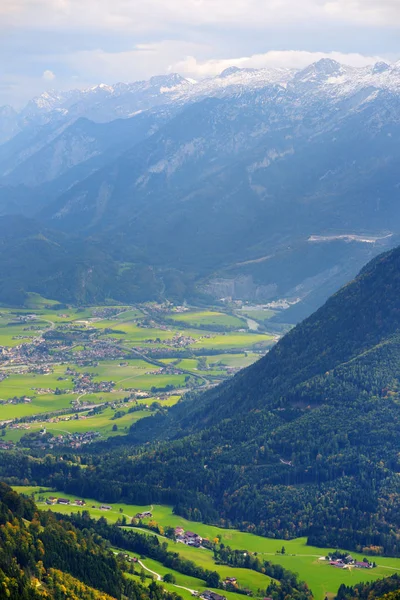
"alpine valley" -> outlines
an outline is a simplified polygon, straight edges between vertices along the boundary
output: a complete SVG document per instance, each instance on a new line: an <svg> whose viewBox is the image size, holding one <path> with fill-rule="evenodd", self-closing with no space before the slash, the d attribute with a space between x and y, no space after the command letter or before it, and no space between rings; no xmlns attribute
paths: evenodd
<svg viewBox="0 0 400 600"><path fill-rule="evenodd" d="M349 67L324 58L303 70L230 68L216 77L196 82L172 74L130 84L100 85L83 91L48 92L32 100L19 114L5 106L0 113L0 214L22 215L31 222L3 224L13 238L13 227L26 232L15 248L4 242L1 278L1 299L21 304L21 295L30 292L47 293L47 284L33 273L28 282L18 276L14 264L24 260L18 249L21 245L34 255L52 254L53 240L63 232L54 262L65 245L83 244L92 258L79 268L84 284L77 289L74 263L52 289L52 297L63 302L66 287L75 301L102 301L109 296L109 273L117 284L114 299L125 301L167 298L176 300L225 297L256 302L277 302L289 309L275 319L293 323L312 312L375 255L397 243L400 222L398 180L400 101L400 66L381 63L365 68ZM6 280L9 256L13 255L13 281ZM49 274L57 267L51 259L46 263ZM105 276L101 264L104 259L110 268Z"/></svg>
<svg viewBox="0 0 400 600"><path fill-rule="evenodd" d="M240 600L244 595L259 600L400 600L400 592L400 146L400 63L354 68L324 58L304 69L227 69L217 76L196 82L172 73L144 81L41 94L18 112L7 105L0 112L0 600Z"/></svg>

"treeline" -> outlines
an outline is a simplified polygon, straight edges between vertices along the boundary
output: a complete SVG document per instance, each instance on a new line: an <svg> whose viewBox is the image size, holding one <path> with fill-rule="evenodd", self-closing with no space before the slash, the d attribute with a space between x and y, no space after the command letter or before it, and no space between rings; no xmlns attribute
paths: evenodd
<svg viewBox="0 0 400 600"><path fill-rule="evenodd" d="M218 587L220 583L220 577L217 572L204 569L193 562L182 557L176 552L172 552L168 550L168 544L165 542L160 542L157 536L141 534L131 529L123 529L116 525L112 526L108 525L105 518L100 518L99 520L91 519L88 511L83 511L82 513L72 514L67 517L70 522L77 528L86 532L91 531L99 535L103 538L109 541L111 545L121 549L134 552L140 555L144 555L157 561L162 563L166 567L182 573L205 581L206 585L212 587Z"/></svg>
<svg viewBox="0 0 400 600"><path fill-rule="evenodd" d="M400 595L400 575L397 573L389 577L372 582L366 582L357 584L353 586L347 586L343 584L340 586L335 600L372 600L384 598L398 598ZM395 591L396 594L392 595Z"/></svg>

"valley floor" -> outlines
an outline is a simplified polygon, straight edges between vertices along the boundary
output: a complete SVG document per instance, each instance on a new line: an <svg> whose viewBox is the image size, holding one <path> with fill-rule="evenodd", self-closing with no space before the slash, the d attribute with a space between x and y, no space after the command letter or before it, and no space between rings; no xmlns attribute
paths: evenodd
<svg viewBox="0 0 400 600"><path fill-rule="evenodd" d="M262 356L275 341L277 336L248 328L248 310L224 308L200 309L151 303L135 306L61 307L52 301L32 295L30 306L22 309L0 307L0 447L7 449L17 445L21 447L52 448L60 445L75 448L102 438L126 434L134 422L155 412L173 406L186 391L204 389L216 385ZM260 306L255 317L261 328L274 313Z"/></svg>
<svg viewBox="0 0 400 600"><path fill-rule="evenodd" d="M253 571L215 564L213 550L192 547L169 539L153 531L148 527L181 527L211 541L218 537L225 546L257 554L298 574L309 586L318 600L335 595L340 585L344 583L348 586L361 582L373 581L400 571L400 558L380 557L369 558L377 563L377 567L372 569L336 569L324 558L335 549L308 546L306 538L287 540L266 538L237 530L230 530L187 520L173 513L171 507L162 505L150 506L136 506L125 504L110 504L108 508L100 508L101 503L86 497L84 506L74 505L76 497L43 488L24 486L12 486L16 491L33 497L39 508L52 510L64 514L87 510L93 518L105 517L109 523L119 523L126 527L136 514L150 511L152 516L141 520L138 527L141 531L150 535L157 534L160 540L168 542L169 548L206 569L216 570L222 578L235 577L240 585L251 590L255 598L259 595L257 590L266 588L270 580L268 576ZM205 582L173 571L177 585L200 592L206 589ZM142 558L143 567L149 569L162 577L171 570L149 558ZM64 498L72 503L68 505L45 504L51 496ZM240 595L223 591L223 595L233 600ZM362 561L363 555L351 552L354 559Z"/></svg>

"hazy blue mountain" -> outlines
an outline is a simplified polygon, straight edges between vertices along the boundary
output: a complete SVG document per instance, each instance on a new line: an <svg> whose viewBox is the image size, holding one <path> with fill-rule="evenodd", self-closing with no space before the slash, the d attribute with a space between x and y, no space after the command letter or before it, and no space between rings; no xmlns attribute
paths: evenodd
<svg viewBox="0 0 400 600"><path fill-rule="evenodd" d="M155 132L165 120L163 113L145 112L125 120L119 119L106 123L96 123L85 118L80 118L61 130L56 137L44 141L39 150L27 156L26 147L23 153L15 153L13 166L9 158L8 164L3 173L2 181L8 185L25 185L33 187L62 178L62 181L69 182L69 186L83 179L101 167L111 162L126 150ZM54 187L53 195L58 191L63 189L66 184L57 183Z"/></svg>
<svg viewBox="0 0 400 600"><path fill-rule="evenodd" d="M174 268L197 281L199 289L218 298L228 296L262 302L278 299L297 306L285 314L306 315L380 250L395 245L400 223L398 182L400 103L400 67L381 64L356 70L326 58L300 71L285 69L228 69L219 76L195 83L174 74L132 84L103 85L66 94L48 94L33 101L22 113L27 126L15 137L0 147L0 167L3 173L0 209L4 212L14 205L44 221L51 227L83 236L97 236L122 260L132 261L132 247L139 248L156 269ZM130 119L114 120L117 106L122 116L141 111ZM17 186L23 201L17 204L9 186ZM35 187L29 193L22 185ZM94 121L78 118L89 115Z"/></svg>

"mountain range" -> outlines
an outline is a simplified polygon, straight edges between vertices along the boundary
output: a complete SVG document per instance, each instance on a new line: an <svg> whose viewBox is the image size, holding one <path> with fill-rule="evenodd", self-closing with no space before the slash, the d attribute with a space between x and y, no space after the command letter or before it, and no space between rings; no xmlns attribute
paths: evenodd
<svg viewBox="0 0 400 600"><path fill-rule="evenodd" d="M166 294L164 281L173 269L174 292L181 300L205 293L215 299L229 297L259 302L281 301L290 308L275 318L293 323L312 312L376 254L397 244L400 221L398 205L399 181L400 65L380 63L366 68L347 67L327 58L302 69L227 69L218 76L198 82L172 74L130 84L103 85L67 92L45 92L18 113L7 107L0 110L2 144L0 148L0 214L30 217L48 231L59 231L106 248L117 268L122 264L151 268L156 283L147 296ZM128 289L121 293L125 300L136 300ZM62 288L54 296L62 301ZM104 289L99 289L97 297L105 297ZM85 286L79 298L85 298Z"/></svg>

